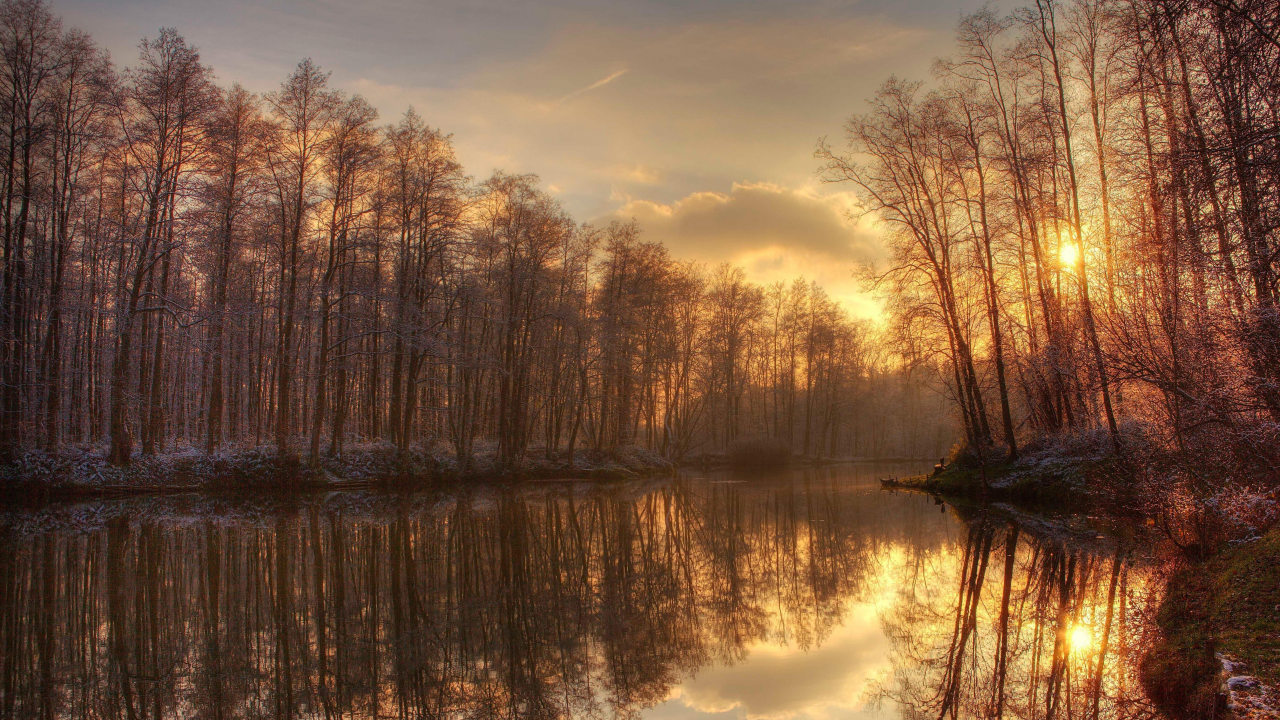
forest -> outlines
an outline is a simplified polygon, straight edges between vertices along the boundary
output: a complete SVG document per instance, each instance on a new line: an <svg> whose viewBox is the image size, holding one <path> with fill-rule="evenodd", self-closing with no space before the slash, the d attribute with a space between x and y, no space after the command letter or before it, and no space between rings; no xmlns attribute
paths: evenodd
<svg viewBox="0 0 1280 720"><path fill-rule="evenodd" d="M269 93L220 84L197 50L172 28L142 41L133 64L121 68L82 31L67 28L44 1L10 0L1 18L3 275L0 279L0 461L80 447L122 466L140 456L262 448L312 467L354 445L443 454L465 469L483 454L496 469L519 469L531 456L566 458L639 445L673 462L767 438L807 457L937 457L957 438L985 463L1074 436L1140 470L1157 452L1178 483L1276 475L1280 387L1277 232L1280 220L1280 7L1256 0L1040 0L1006 15L989 6L960 20L952 56L936 60L928 82L893 78L845 125L843 141L817 142L820 178L857 193L861 211L876 219L888 257L857 271L886 306L882 320L856 319L812 282L755 284L740 267L682 262L632 222L597 227L576 221L533 175L470 176L454 154L452 136L412 109L388 125L366 100L340 89L308 58Z"/></svg>
<svg viewBox="0 0 1280 720"><path fill-rule="evenodd" d="M445 455L465 469L481 454L498 470L516 470L532 455L560 458L639 445L673 462L754 439L771 438L803 456L936 456L951 444L950 419L928 384L939 369L928 362L906 363L817 286L802 280L765 287L749 282L741 268L681 262L629 222L597 227L578 222L530 175L495 174L478 181L457 161L450 136L412 109L389 125L365 99L330 86L329 74L308 59L265 95L221 84L193 46L171 28L141 42L137 59L122 69L83 32L67 28L41 0L10 0L0 10L3 149L3 310L0 314L0 462L79 447L123 466L142 456L269 447L281 458L314 466L355 443Z"/></svg>
<svg viewBox="0 0 1280 720"><path fill-rule="evenodd" d="M1249 0L1038 0L1005 16L988 7L959 21L954 55L935 61L929 83L892 78L844 128L844 142L820 141L817 150L825 180L855 187L864 207L881 221L889 259L866 275L889 304L887 333L899 354L938 359L969 448L987 458L1018 457L1023 448L1065 435L1092 437L1096 452L1129 461L1126 475L1142 475L1154 457L1166 458L1161 478L1191 487L1277 478L1280 407L1280 321L1277 280L1280 212L1280 4Z"/></svg>

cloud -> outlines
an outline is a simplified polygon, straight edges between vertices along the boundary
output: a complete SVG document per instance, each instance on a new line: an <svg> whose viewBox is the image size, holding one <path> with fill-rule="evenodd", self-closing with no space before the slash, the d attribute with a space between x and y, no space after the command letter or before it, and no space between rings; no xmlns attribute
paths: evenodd
<svg viewBox="0 0 1280 720"><path fill-rule="evenodd" d="M700 714L719 714L737 710L735 716L753 719L813 718L859 715L866 701L865 693L867 682L887 670L888 641L880 629L873 607L863 604L852 609L837 630L818 647L806 651L793 647L763 644L752 648L745 661L736 665L705 668L673 690L668 707L657 709L656 716L673 715L676 704Z"/></svg>
<svg viewBox="0 0 1280 720"><path fill-rule="evenodd" d="M571 92L558 99L557 103L561 104L573 98L591 91L603 86L626 74L629 71L625 68L614 72L603 78L587 86Z"/></svg>
<svg viewBox="0 0 1280 720"><path fill-rule="evenodd" d="M823 286L832 297L841 301L854 316L876 317L880 309L853 276L859 264L876 262L884 250L870 218L851 219L857 205L849 192L820 193L812 189L784 187L765 183L734 183L729 193L704 191L692 193L670 204L624 197L625 203L617 210L596 219L598 225L614 220L634 220L643 228L645 240L663 242L675 258L699 260L711 264L728 261L742 266L751 280L765 285L802 276Z"/></svg>
<svg viewBox="0 0 1280 720"><path fill-rule="evenodd" d="M615 178L641 185L655 185L662 181L661 175L653 169L642 164L637 164L630 166L615 166Z"/></svg>
<svg viewBox="0 0 1280 720"><path fill-rule="evenodd" d="M821 256L830 261L852 264L874 260L880 254L880 244L874 232L847 217L854 201L847 193L820 194L803 189L792 189L765 183L735 183L729 193L705 191L691 194L669 205L645 200L632 200L611 214L620 219L634 218L645 229L648 239L663 241L674 254L713 262L773 248L783 248Z"/></svg>

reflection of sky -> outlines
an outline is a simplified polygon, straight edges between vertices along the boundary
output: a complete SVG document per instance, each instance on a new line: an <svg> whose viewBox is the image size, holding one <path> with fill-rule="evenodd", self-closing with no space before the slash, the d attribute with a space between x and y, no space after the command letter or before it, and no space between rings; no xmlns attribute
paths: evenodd
<svg viewBox="0 0 1280 720"><path fill-rule="evenodd" d="M788 718L821 720L852 719L869 720L896 716L891 709L868 707L866 693L869 681L889 671L889 644L880 627L874 605L856 603L846 612L839 627L817 647L806 652L798 647L761 643L751 648L745 660L732 666L719 665L704 669L673 689L669 699L646 713L644 717L658 720L685 718Z"/></svg>
<svg viewBox="0 0 1280 720"><path fill-rule="evenodd" d="M204 602L181 610L184 598L201 598L209 547L201 529L212 517L225 526L225 558L251 558L262 539L288 562L296 588L368 564L373 582L354 583L347 607L361 618L341 631L353 648L371 647L387 664L460 657L444 676L458 692L451 701L468 715L484 715L489 702L519 707L532 687L576 717L640 717L656 720L705 718L791 720L888 720L912 709L934 710L969 584L960 579L982 566L982 590L963 662L959 717L987 717L999 637L1004 563L1011 527L1002 515L969 525L949 506L934 507L924 495L881 492L873 477L908 472L858 465L806 472L774 488L769 480L719 484L731 476L642 491L637 485L617 486L531 484L516 488L479 487L445 500L437 496L336 495L319 504L334 529L329 553L293 545L322 514L299 511L298 499L233 508L175 499L123 500L86 515L81 507L0 513L7 526L26 529L0 537L0 550L33 564L22 577L42 578L37 540L43 536L68 545L55 556L111 567L96 559L109 542L77 539L121 518L166 530L159 561L174 582L157 641L163 653L201 652ZM1116 612L1103 685L1105 698L1126 697L1140 686L1121 658L1123 617L1145 617L1149 591L1140 559L1147 542L1126 540L1119 555L1115 539L1066 540L1022 529L1009 582L1007 717L1037 717L1019 709L1043 707L1050 668L1070 667L1064 703L1080 707L1108 617L1109 579L1118 578ZM286 625L271 611L270 574L227 572L228 607L255 608L253 632L226 635L237 655L269 659L279 638L298 637L301 668L314 669L315 594L302 591ZM123 636L143 637L146 613L110 621L106 576L84 598L65 588L56 592L57 618L84 611L122 627ZM399 615L389 607L403 590L370 599L369 588L398 586L390 577L407 577L412 556L430 608L454 608L452 597L466 598L466 610ZM608 534L600 521L584 522L579 555L547 534L572 497L574 518L615 518L610 509L636 513L631 535ZM404 674L368 675L377 668L349 653L337 656L355 687L382 687L381 703L397 703ZM38 594L15 594L9 612L29 618L23 648L36 648L45 611ZM202 662L191 662L173 689L186 701L200 697ZM73 665L81 672L117 662L106 645L90 643L101 659ZM504 583L498 564L524 558L520 583ZM433 551L453 546L448 537L477 538L474 554ZM1052 661L1059 626L1070 643L1066 666ZM150 535L138 533L121 556L133 563ZM535 688L511 669L545 671ZM868 708L868 699L887 694L900 703ZM389 551L392 533L412 549L408 553ZM94 683L71 673L60 688ZM658 509L673 502L688 508L669 517ZM564 656L555 649L575 637L583 641ZM114 697L115 681L88 690ZM124 583L130 592L140 591L142 572ZM319 708L311 678L303 696ZM77 574L56 569L62 582L77 582ZM501 640L479 642L493 627ZM466 577L485 577L465 592ZM715 543L735 534L742 542Z"/></svg>
<svg viewBox="0 0 1280 720"><path fill-rule="evenodd" d="M961 535L930 552L910 558L901 545L882 546L870 567L860 602L851 602L830 634L808 650L793 644L762 641L748 647L743 660L733 665L711 664L672 688L666 701L643 713L645 720L689 720L713 717L728 720L888 720L902 715L885 691L901 692L906 682L917 702L923 697L934 698L942 680L940 664L919 665L903 656L904 646L891 646L885 628L905 637L939 661L953 638L958 584L968 560ZM1030 689L1047 681L1057 619L1057 590L1039 599L1049 604L1037 610L1035 587L1028 575L1041 551L1029 533L1019 543L1011 606L1008 700L1010 707ZM1107 584L1114 558L1105 541L1093 549L1101 554L1090 561L1087 552L1077 555L1089 589L1065 626L1068 664L1081 678L1096 668L1098 644L1107 615ZM993 543L976 617L975 639L963 664L983 699L993 672L1005 538ZM1104 684L1107 697L1125 697L1135 685L1132 667L1115 654L1125 630L1116 613ZM1138 570L1126 573L1127 594L1135 607L1143 606L1150 588L1140 562ZM1064 692L1082 697L1088 686L1080 681L1066 684ZM1042 643L1038 654L1030 652L1035 637Z"/></svg>
<svg viewBox="0 0 1280 720"><path fill-rule="evenodd" d="M762 640L747 648L744 659L732 665L718 663L701 669L672 689L667 700L643 713L645 720L679 720L717 717L726 720L886 720L900 716L892 700L872 698L873 691L890 679L892 671L891 648L880 616L900 598L907 549L898 544L881 545L862 585L864 597L859 601L850 600L837 625L813 647L803 648L793 642ZM945 544L929 556L949 567L958 561L954 547ZM939 522L952 529L953 518L945 513ZM777 627L765 637L779 637Z"/></svg>

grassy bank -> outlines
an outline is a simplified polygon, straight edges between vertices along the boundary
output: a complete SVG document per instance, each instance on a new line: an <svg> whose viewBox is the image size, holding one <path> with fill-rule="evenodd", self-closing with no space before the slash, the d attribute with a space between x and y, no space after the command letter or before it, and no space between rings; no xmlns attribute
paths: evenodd
<svg viewBox="0 0 1280 720"><path fill-rule="evenodd" d="M1102 507L1119 514L1131 511L1126 485L1115 480L1121 472L1116 459L1103 452L1073 452L1069 449L1055 448L1028 453L1015 460L981 460L966 456L954 457L943 467L929 474L885 480L884 486L917 490L948 497L1014 503L1033 509L1050 510L1085 510Z"/></svg>
<svg viewBox="0 0 1280 720"><path fill-rule="evenodd" d="M1222 687L1224 675L1242 677L1236 681L1232 701L1243 716L1252 708L1253 700L1263 695L1246 677L1273 688L1280 685L1280 529L1274 529L1258 540L1232 544L1209 558L1185 562L1170 578L1156 620L1161 637L1146 653L1141 666L1142 681L1151 699L1170 717L1181 719L1210 718L1223 709ZM1219 655L1232 664L1226 674Z"/></svg>
<svg viewBox="0 0 1280 720"><path fill-rule="evenodd" d="M934 473L881 481L885 487L917 490L946 497L996 501L1007 501L1034 508L1051 505L1061 508L1083 505L1070 484L1054 478L1021 478L1016 463L1004 462L983 467L963 467L952 464Z"/></svg>

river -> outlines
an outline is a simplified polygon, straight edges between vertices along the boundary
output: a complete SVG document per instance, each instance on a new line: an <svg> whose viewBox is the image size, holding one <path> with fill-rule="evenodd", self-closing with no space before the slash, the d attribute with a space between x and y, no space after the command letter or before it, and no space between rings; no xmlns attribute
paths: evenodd
<svg viewBox="0 0 1280 720"><path fill-rule="evenodd" d="M1142 530L1083 517L1049 519L998 508L958 508L918 493L881 491L876 478L913 468L845 465L756 478L729 474L610 484L540 482L404 494L378 492L249 498L183 495L4 510L0 515L0 708L6 717L119 718L339 717L574 718L1117 718L1149 715L1134 668L1154 574Z"/></svg>

